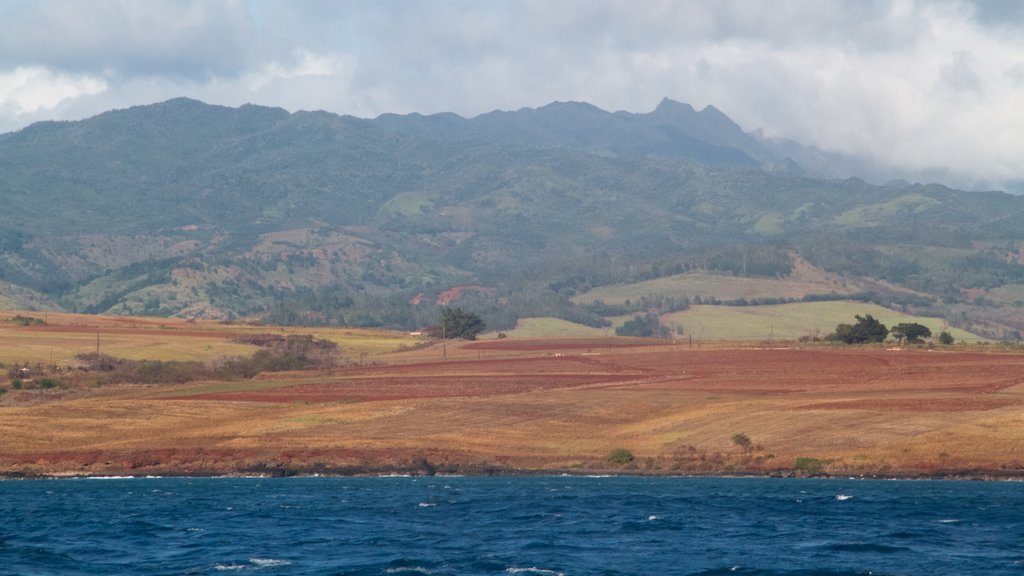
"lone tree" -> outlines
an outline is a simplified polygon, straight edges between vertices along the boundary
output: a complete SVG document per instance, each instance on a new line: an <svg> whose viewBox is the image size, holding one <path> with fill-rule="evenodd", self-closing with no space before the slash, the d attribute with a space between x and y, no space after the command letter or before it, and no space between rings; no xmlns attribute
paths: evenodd
<svg viewBox="0 0 1024 576"><path fill-rule="evenodd" d="M927 327L918 323L899 323L891 329L890 333L896 340L901 342L905 340L908 343L920 343L926 338L930 338L932 334L931 330Z"/></svg>
<svg viewBox="0 0 1024 576"><path fill-rule="evenodd" d="M748 452L754 449L753 443L749 436L744 433L736 433L731 438L733 443L740 447L744 452Z"/></svg>
<svg viewBox="0 0 1024 576"><path fill-rule="evenodd" d="M830 335L830 339L838 340L846 344L856 344L882 342L887 338L889 331L887 327L872 316L872 315L868 314L864 316L855 315L856 323L852 325L850 324L838 324L834 333Z"/></svg>
<svg viewBox="0 0 1024 576"><path fill-rule="evenodd" d="M649 313L644 316L637 314L632 319L627 321L622 325L616 328L615 332L617 336L651 337L660 338L668 338L670 334L670 330L665 326L661 324L657 314Z"/></svg>
<svg viewBox="0 0 1024 576"><path fill-rule="evenodd" d="M443 338L462 338L468 340L475 340L476 336L485 329L485 324L478 314L465 311L460 308L452 308L446 307L442 309L440 324Z"/></svg>

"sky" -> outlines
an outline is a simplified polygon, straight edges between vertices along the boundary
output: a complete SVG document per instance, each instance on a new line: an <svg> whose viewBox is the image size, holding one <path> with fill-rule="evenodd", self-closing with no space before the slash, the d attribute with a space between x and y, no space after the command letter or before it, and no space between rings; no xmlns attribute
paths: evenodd
<svg viewBox="0 0 1024 576"><path fill-rule="evenodd" d="M237 106L247 103L373 117L386 112L425 114L450 111L469 117L496 109L511 110L562 101L585 101L610 111L648 112L665 96L701 108L712 104L747 130L844 154L860 155L905 170L947 175L954 184L978 188L1024 185L1024 0L485 0L0 0L0 132L14 131L39 120L81 119L109 110L186 96L214 104Z"/></svg>

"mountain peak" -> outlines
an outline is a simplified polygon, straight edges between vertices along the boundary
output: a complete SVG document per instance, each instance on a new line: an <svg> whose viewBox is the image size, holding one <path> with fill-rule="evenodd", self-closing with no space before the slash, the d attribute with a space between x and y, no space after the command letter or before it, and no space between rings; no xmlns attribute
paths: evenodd
<svg viewBox="0 0 1024 576"><path fill-rule="evenodd" d="M682 113L691 114L695 112L694 108L689 104L673 100L667 97L664 97L652 113L660 115L675 113Z"/></svg>

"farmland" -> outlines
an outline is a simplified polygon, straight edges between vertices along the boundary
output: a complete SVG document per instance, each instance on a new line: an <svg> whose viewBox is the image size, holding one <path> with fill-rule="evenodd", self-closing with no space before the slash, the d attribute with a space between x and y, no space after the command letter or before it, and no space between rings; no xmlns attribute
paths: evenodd
<svg viewBox="0 0 1024 576"><path fill-rule="evenodd" d="M7 390L0 398L0 473L7 475L80 474L503 473L574 472L677 474L814 474L1019 476L1024 473L1024 376L1024 354L996 345L955 346L948 349L703 345L699 348L659 341L618 338L507 339L425 344L419 336L375 331L317 331L339 341L345 363L329 370L261 374L255 378L166 385L73 386L54 390ZM96 330L115 352L148 350L162 356L199 359L234 348L233 334L281 331L276 327L59 316L40 327L0 323L6 342L27 341L27 351L54 348L57 358L73 357L81 327L94 346ZM628 450L634 460L611 464L606 457L616 448ZM168 343L147 347L120 343L119 339Z"/></svg>
<svg viewBox="0 0 1024 576"><path fill-rule="evenodd" d="M692 306L689 310L663 315L662 324L682 328L683 332L699 340L730 340L767 341L771 339L798 339L802 337L824 337L834 329L838 323L851 323L856 315L870 314L890 327L900 323L919 323L927 327L935 334L947 330L956 340L972 342L979 340L977 335L950 326L941 319L906 315L877 305L843 301L825 302L806 302L767 306Z"/></svg>

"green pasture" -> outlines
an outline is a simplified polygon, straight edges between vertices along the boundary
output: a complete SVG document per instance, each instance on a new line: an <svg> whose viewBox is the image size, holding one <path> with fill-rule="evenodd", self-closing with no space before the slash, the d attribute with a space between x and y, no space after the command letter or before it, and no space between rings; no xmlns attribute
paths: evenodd
<svg viewBox="0 0 1024 576"><path fill-rule="evenodd" d="M702 298L713 297L719 300L731 300L763 298L801 298L808 294L849 293L848 289L838 284L824 281L744 277L696 271L634 283L603 286L591 290L572 299L576 304L586 304L599 300L607 304L622 304L627 300L635 301L645 296L658 295L694 298L698 296Z"/></svg>
<svg viewBox="0 0 1024 576"><path fill-rule="evenodd" d="M752 340L757 341L797 339L804 336L823 337L832 332L838 323L855 323L854 316L870 314L891 328L897 324L914 322L927 326L936 337L941 330L948 331L958 341L979 341L981 337L959 329L949 327L943 319L911 316L873 304L841 301L797 303L769 306L693 306L689 310L663 315L662 324L672 327L681 327L684 335L701 340Z"/></svg>
<svg viewBox="0 0 1024 576"><path fill-rule="evenodd" d="M605 328L596 328L579 324L556 318L544 317L528 318L518 319L515 329L503 331L509 338L535 338L558 337L601 337L606 335ZM614 328L608 328L607 335L614 335ZM497 333L491 333L485 337L495 337Z"/></svg>

